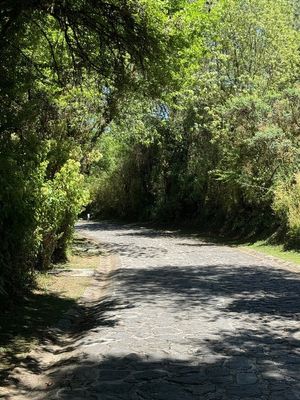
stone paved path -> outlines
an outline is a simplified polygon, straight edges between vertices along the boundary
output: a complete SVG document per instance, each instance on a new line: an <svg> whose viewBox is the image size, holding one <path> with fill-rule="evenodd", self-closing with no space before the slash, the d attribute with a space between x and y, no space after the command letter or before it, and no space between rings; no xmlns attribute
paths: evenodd
<svg viewBox="0 0 300 400"><path fill-rule="evenodd" d="M105 249L115 255L114 269L110 274L111 278L107 298L94 309L97 323L77 338L76 344L81 356L55 374L55 389L40 398L51 399L86 400L190 400L194 399L233 400L247 399L292 400L300 399L300 325L299 321L300 303L300 275L297 270L272 261L265 257L257 257L229 247L207 243L194 237L125 225L82 223L77 227L79 232L102 243Z"/></svg>

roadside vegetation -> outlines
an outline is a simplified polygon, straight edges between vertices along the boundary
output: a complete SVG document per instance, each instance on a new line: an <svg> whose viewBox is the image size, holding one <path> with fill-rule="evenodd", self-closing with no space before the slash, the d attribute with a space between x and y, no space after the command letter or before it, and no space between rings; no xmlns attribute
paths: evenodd
<svg viewBox="0 0 300 400"><path fill-rule="evenodd" d="M178 15L177 24L181 24L183 37L188 45L180 53L180 66L172 71L173 83L158 99L150 99L139 92L122 103L122 111L102 136L98 147L102 156L92 167L89 178L92 202L91 210L94 215L158 221L168 223L191 224L203 231L212 231L253 241L258 237L272 237L272 243L283 243L285 248L299 248L300 232L300 188L299 157L300 153L299 6L297 2L282 0L275 2L268 0L226 0L207 2L202 8L199 2L193 2Z"/></svg>
<svg viewBox="0 0 300 400"><path fill-rule="evenodd" d="M1 53L0 76L0 240L0 304L12 303L34 287L36 271L48 271L54 264L66 261L68 247L72 239L73 227L78 215L89 201L89 191L85 182L92 164L101 157L98 146L99 139L118 112L119 103L138 87L153 97L168 77L167 70L162 74L171 49L176 47L176 37L173 45L171 17L181 8L180 1L175 1L166 6L164 1L144 0L138 1L100 0L34 1L3 0L0 7L0 49Z"/></svg>
<svg viewBox="0 0 300 400"><path fill-rule="evenodd" d="M287 250L285 249L283 244L273 245L269 243L266 241L258 241L254 243L250 243L245 246L244 244L243 247L249 248L254 250L280 259L284 261L291 262L291 263L299 265L299 273L300 271L300 255L299 251L295 250Z"/></svg>

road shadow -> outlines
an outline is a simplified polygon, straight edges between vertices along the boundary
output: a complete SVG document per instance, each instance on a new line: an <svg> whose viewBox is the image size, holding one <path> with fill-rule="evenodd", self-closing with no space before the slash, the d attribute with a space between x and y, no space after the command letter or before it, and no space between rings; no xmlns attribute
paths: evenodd
<svg viewBox="0 0 300 400"><path fill-rule="evenodd" d="M98 244L98 247L107 254L117 254L121 256L125 256L135 258L143 257L152 258L156 257L160 254L166 254L168 250L159 246L148 246L139 245L132 243L127 244L110 241L109 243L102 243ZM81 223L76 226L76 230L79 234L85 231L91 232L102 231L110 231L120 230L125 232L118 234L120 236L135 235L135 229L145 229L135 227L130 234L127 229L132 229L132 225L121 225L121 228L119 225L110 223Z"/></svg>
<svg viewBox="0 0 300 400"><path fill-rule="evenodd" d="M57 320L57 315L60 315L76 305L73 300L60 297L57 295L42 293L31 293L14 305L1 311L0 316L0 382L5 379L13 368L20 363L20 353L25 353L29 348L29 343L44 343L52 337L47 329L54 325ZM34 360L27 358L23 362L28 363L32 369L34 364Z"/></svg>
<svg viewBox="0 0 300 400"><path fill-rule="evenodd" d="M84 337L91 330L95 328L100 329L104 327L113 327L118 324L117 313L126 308L130 308L131 304L120 303L117 298L105 297L99 300L80 304L74 300L62 297L58 294L31 293L12 309L3 310L0 316L0 387L11 384L9 377L17 365L35 373L42 373L42 368L38 360L33 357L26 355L33 345L50 353L56 354L73 351L78 347L78 340ZM55 350L54 344L60 346L61 350ZM67 347L64 339L67 338ZM100 274L98 280L102 279Z"/></svg>
<svg viewBox="0 0 300 400"><path fill-rule="evenodd" d="M142 224L136 223L124 223L116 221L109 220L105 220L97 222L98 221L93 221L89 222L81 220L77 223L75 227L77 231L86 230L95 231L99 230L106 231L126 231L131 229L134 230L139 229L143 229L147 230L147 227L143 226Z"/></svg>
<svg viewBox="0 0 300 400"><path fill-rule="evenodd" d="M111 277L119 282L119 291L122 297L129 299L134 305L156 299L160 301L163 297L174 307L174 311L196 307L210 304L223 312L230 313L256 314L261 316L270 315L274 317L282 317L290 319L298 319L300 311L300 275L286 270L256 265L243 266L227 265L200 265L176 266L169 265L151 268L130 268L118 269L112 273ZM226 300L221 305L217 306L218 299Z"/></svg>
<svg viewBox="0 0 300 400"><path fill-rule="evenodd" d="M51 383L50 388L44 387L35 392L39 400L46 399L62 398L66 400L82 399L89 400L95 399L108 400L192 400L200 399L211 400L247 400L251 399L262 400L296 400L300 398L299 380L298 375L299 358L293 355L299 345L299 340L291 340L287 346L271 332L266 330L256 331L241 331L236 335L221 335L217 340L204 344L199 342L194 344L197 353L193 358L187 359L169 357L153 358L150 354L142 356L137 354L113 355L108 355L99 360L77 358L52 366L48 376ZM271 357L269 353L270 343L277 348L276 355ZM27 391L27 387L23 385L20 389Z"/></svg>
<svg viewBox="0 0 300 400"><path fill-rule="evenodd" d="M111 231L116 232L116 236L125 236L140 237L153 238L153 239L162 237L167 238L180 237L189 239L194 238L198 238L206 242L205 234L203 238L199 231L183 230L185 229L153 226L153 224L149 223L125 223L113 221L85 222L81 221L76 225L76 230L80 232L80 231L84 230L91 231Z"/></svg>
<svg viewBox="0 0 300 400"><path fill-rule="evenodd" d="M145 237L150 239L165 238L172 238L193 239L199 241L199 245L207 243L209 245L225 245L235 247L240 244L253 243L259 238L247 237L239 238L233 237L227 237L217 232L210 232L212 231L198 229L194 227L177 226L171 225L162 225L151 222L134 222L130 223L126 222L110 220L105 220L103 221L90 221L92 222L80 221L76 226L76 230L80 231L85 230L93 232L98 230L110 232L111 231L116 232L117 237L118 236ZM260 236L259 239L263 239Z"/></svg>

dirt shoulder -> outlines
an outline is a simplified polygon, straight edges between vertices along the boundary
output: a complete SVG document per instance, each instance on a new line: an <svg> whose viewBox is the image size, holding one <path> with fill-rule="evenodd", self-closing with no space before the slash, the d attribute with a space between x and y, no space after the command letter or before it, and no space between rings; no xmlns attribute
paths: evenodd
<svg viewBox="0 0 300 400"><path fill-rule="evenodd" d="M61 362L67 348L68 357L73 357L74 347L74 338L82 329L81 324L92 326L93 322L89 313L93 303L105 295L105 290L107 274L113 264L112 260L101 252L98 244L84 238L77 237L74 243L73 253L68 263L57 267L48 274L37 276L37 288L24 301L5 313L1 315L0 348L0 398L10 399L25 398L28 391L39 392L51 387L51 381L47 375L47 371L57 363Z"/></svg>

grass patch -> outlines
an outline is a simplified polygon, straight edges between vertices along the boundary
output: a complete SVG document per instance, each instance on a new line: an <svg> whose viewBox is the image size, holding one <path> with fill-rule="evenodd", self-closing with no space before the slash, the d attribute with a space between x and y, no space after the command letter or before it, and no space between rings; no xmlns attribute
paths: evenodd
<svg viewBox="0 0 300 400"><path fill-rule="evenodd" d="M55 268L68 269L95 269L99 267L99 256L103 254L103 252L98 244L88 239L76 236L75 235L72 248L70 253L68 257L68 261L65 263L55 265Z"/></svg>
<svg viewBox="0 0 300 400"><path fill-rule="evenodd" d="M92 255L88 254L82 255L74 255L74 254L69 256L69 259L67 263L59 265L58 267L68 269L95 269L99 267L99 256L97 255Z"/></svg>
<svg viewBox="0 0 300 400"><path fill-rule="evenodd" d="M34 345L38 345L44 341L47 337L47 331L56 324L59 319L71 308L82 295L84 291L91 281L91 277L80 276L80 277L66 275L38 274L36 278L36 288L24 298L9 309L4 310L0 315L0 381L6 377L12 369L15 366L25 359L26 355ZM55 266L64 269L94 269L99 267L99 255L89 253L84 249L90 247L89 242L83 242L82 251L74 252L67 263Z"/></svg>
<svg viewBox="0 0 300 400"><path fill-rule="evenodd" d="M90 277L85 277L59 276L54 276L46 274L39 274L37 278L37 282L38 288L34 293L44 294L49 295L55 295L58 297L75 301L80 298L83 293L85 289L89 284L91 279Z"/></svg>
<svg viewBox="0 0 300 400"><path fill-rule="evenodd" d="M247 248L249 248L262 253L276 257L285 261L293 262L294 263L300 265L300 252L295 251L291 250L286 250L284 249L284 245L272 245L270 244L266 241L257 241L257 242L241 246Z"/></svg>

